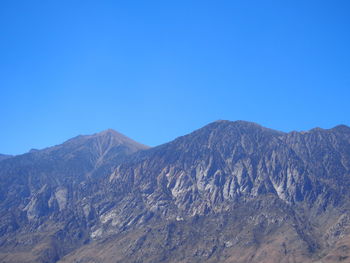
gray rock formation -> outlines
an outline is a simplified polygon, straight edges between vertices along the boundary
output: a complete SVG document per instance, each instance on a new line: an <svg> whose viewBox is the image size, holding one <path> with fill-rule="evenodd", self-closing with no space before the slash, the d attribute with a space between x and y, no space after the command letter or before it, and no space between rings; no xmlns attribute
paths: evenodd
<svg viewBox="0 0 350 263"><path fill-rule="evenodd" d="M63 255L80 246L89 239L89 227L85 218L94 218L94 208L87 206L80 206L86 196L92 196L99 182L105 175L110 174L115 166L127 156L146 147L112 130L108 130L100 133L88 136L78 136L60 145L14 157L1 161L0 168L0 262L55 262Z"/></svg>
<svg viewBox="0 0 350 263"><path fill-rule="evenodd" d="M77 137L59 146L6 160L0 163L1 192L0 260L4 262L220 262L350 262L350 127L340 126L327 130L318 128L305 132L282 133L247 122L217 121L169 143L146 150L140 145L124 140L116 142L121 136L101 134L88 137Z"/></svg>

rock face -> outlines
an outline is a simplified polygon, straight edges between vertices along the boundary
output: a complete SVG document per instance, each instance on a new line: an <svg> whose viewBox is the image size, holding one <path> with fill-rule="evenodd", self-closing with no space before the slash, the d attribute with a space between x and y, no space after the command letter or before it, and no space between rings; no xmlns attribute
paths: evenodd
<svg viewBox="0 0 350 263"><path fill-rule="evenodd" d="M6 159L0 162L0 262L55 262L62 256L87 241L89 228L85 219L93 217L94 211L92 207L85 206L81 208L80 204L86 196L91 196L96 186L103 176L112 172L114 167L127 156L146 147L112 130L108 130L100 133L88 136L78 136L60 145L42 150L32 151L26 154Z"/></svg>
<svg viewBox="0 0 350 263"><path fill-rule="evenodd" d="M108 139L96 139L107 134L75 138L59 146L2 161L0 165L1 193L0 261L7 262L248 262L350 262L350 127L340 126L327 130L318 128L305 132L282 133L247 122L217 121L169 143L146 150L143 146L127 140L118 141L119 136L109 135Z"/></svg>

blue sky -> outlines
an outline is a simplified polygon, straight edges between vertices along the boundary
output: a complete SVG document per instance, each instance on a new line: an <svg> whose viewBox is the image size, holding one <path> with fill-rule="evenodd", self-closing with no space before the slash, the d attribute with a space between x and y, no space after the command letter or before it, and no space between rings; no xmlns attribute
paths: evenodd
<svg viewBox="0 0 350 263"><path fill-rule="evenodd" d="M153 146L166 142L218 119L254 121L268 127L285 131L310 129L317 126L327 128L340 124L350 125L350 2L346 0L332 1L315 0L273 1L190 1L77 1L31 1L3 0L0 4L0 153L17 154L23 153L32 148L41 148L57 144L79 134L90 134L109 128L113 128L138 141Z"/></svg>

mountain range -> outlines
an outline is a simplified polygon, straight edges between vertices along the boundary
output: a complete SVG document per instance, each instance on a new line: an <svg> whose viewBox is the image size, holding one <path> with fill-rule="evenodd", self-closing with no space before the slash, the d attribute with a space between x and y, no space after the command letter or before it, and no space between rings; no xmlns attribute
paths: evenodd
<svg viewBox="0 0 350 263"><path fill-rule="evenodd" d="M60 145L15 156L0 155L0 262L80 262L124 262L128 263L187 262L221 262L225 263L262 262L309 263L350 262L350 128L342 124L331 129L316 128L309 131L286 133L266 128L254 123L242 121L217 121L163 145L151 148L136 142L113 130L107 130L90 136L77 136Z"/></svg>

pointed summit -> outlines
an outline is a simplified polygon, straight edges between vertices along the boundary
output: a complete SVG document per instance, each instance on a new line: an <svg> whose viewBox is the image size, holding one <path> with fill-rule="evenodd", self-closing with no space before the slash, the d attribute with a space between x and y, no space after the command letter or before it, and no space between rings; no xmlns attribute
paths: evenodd
<svg viewBox="0 0 350 263"><path fill-rule="evenodd" d="M102 135L108 134L113 135L119 135L121 134L116 131L110 128L107 129L102 131L98 133L95 134Z"/></svg>
<svg viewBox="0 0 350 263"><path fill-rule="evenodd" d="M104 148L108 148L120 146L126 147L133 151L150 148L147 146L137 142L126 136L112 129L108 129L91 135L80 135L73 138L65 142L60 146L67 146L71 145L75 147L78 145L85 146L93 144L99 145Z"/></svg>
<svg viewBox="0 0 350 263"><path fill-rule="evenodd" d="M121 133L120 133L115 130L111 129L108 129L101 132L91 135L91 138L99 138L101 139L106 138L115 144L119 144L127 146L133 148L135 148L135 150L145 149L150 148L147 146L137 142Z"/></svg>

